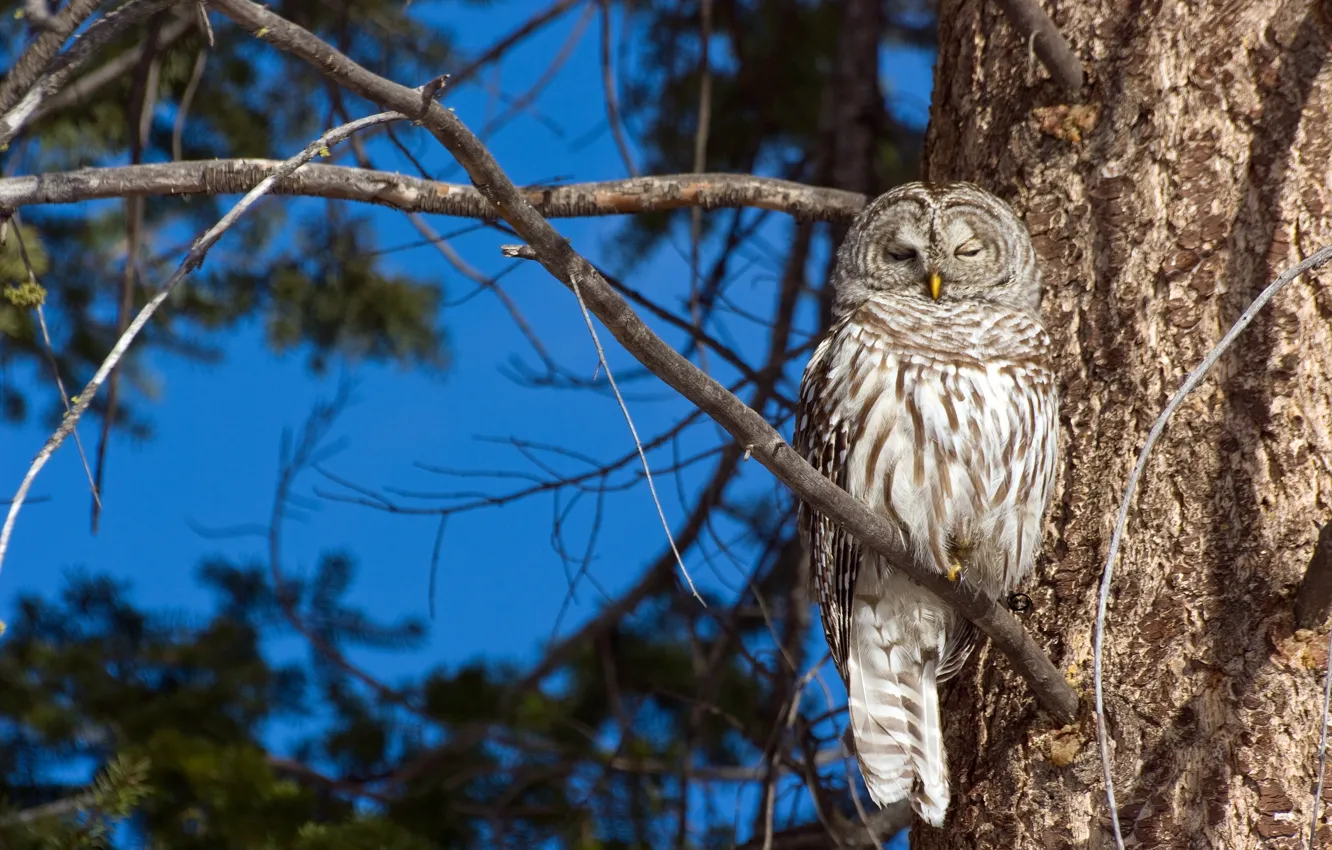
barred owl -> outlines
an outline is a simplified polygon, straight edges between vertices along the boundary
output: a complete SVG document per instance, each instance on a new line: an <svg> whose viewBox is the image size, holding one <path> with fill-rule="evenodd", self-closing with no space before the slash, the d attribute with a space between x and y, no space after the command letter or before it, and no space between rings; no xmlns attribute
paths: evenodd
<svg viewBox="0 0 1332 850"><path fill-rule="evenodd" d="M909 558L956 581L973 583L992 598L1005 598L1031 568L1041 545L1043 515L1051 492L1058 456L1057 401L1047 335L1040 320L1040 277L1028 232L1006 203L973 185L912 183L881 195L857 218L836 257L833 324L805 370L797 410L796 449L817 469L891 522ZM809 548L825 636L848 693L849 729L870 795L880 807L908 797L921 819L941 826L950 798L936 687L958 672L970 654L974 629L964 618L807 505L802 508L801 527Z"/></svg>

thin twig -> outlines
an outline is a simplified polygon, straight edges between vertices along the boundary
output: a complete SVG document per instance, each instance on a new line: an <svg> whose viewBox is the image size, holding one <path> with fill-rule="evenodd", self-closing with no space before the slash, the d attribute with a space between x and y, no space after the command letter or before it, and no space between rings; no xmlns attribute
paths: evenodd
<svg viewBox="0 0 1332 850"><path fill-rule="evenodd" d="M535 15L507 35L499 39L460 70L451 75L451 86L457 88L488 65L504 57L511 48L561 16L584 0L558 0L555 3Z"/></svg>
<svg viewBox="0 0 1332 850"><path fill-rule="evenodd" d="M1125 533L1129 511L1152 449L1164 430L1169 420L1188 395L1200 384L1212 367L1271 299L1288 284L1306 272L1317 268L1332 260L1332 244L1323 248L1284 273L1260 293L1220 340L1188 375L1151 428L1124 490L1102 573L1094 631L1093 666L1095 710L1098 736L1110 818L1117 850L1124 848L1114 792L1110 748L1105 719L1103 691L1103 649L1106 615L1115 562Z"/></svg>
<svg viewBox="0 0 1332 850"><path fill-rule="evenodd" d="M48 69L67 39L95 12L103 0L73 0L68 5L52 18L16 59L0 83L0 112L7 112L22 100Z"/></svg>
<svg viewBox="0 0 1332 850"><path fill-rule="evenodd" d="M644 470L644 476L670 548L693 596L706 608L706 603L696 588L683 560L663 510L654 482L649 464L635 425L613 375L586 303L580 290L577 278L573 277L570 282L571 288L578 302L596 350L601 368L605 370L606 376L626 421Z"/></svg>
<svg viewBox="0 0 1332 850"><path fill-rule="evenodd" d="M146 38L139 56L126 116L130 159L132 164L141 164L157 101L160 63L157 42L161 27L160 14L150 21ZM145 201L140 197L127 197L125 203L126 253L116 317L116 336L122 334L128 322L136 285L139 281L138 269L143 233ZM94 500L91 512L91 533L95 535L98 531L105 485L106 460L111 433L118 411L121 370L117 368L111 371L107 385L106 402L96 456Z"/></svg>
<svg viewBox="0 0 1332 850"><path fill-rule="evenodd" d="M710 61L710 44L712 33L712 0L700 0L699 12L700 16L699 39L700 44L699 71L700 77L693 156L693 173L701 173L705 170L710 127L712 80ZM699 288L700 282L700 257L702 233L702 209L695 208L691 211L690 234L690 278L689 301L690 316L697 332L703 333L703 319ZM705 372L709 371L705 351L701 347L698 351L700 366Z"/></svg>
<svg viewBox="0 0 1332 850"><path fill-rule="evenodd" d="M205 42L209 51L215 47L215 35L208 17L207 8L204 0L195 0L194 7L199 28L205 38Z"/></svg>
<svg viewBox="0 0 1332 850"><path fill-rule="evenodd" d="M428 586L428 608L429 618L434 622L436 615L436 582L439 562L448 519L448 515L440 515L437 531L432 549L432 554L430 564Z"/></svg>
<svg viewBox="0 0 1332 850"><path fill-rule="evenodd" d="M69 83L47 97L28 119L29 124L38 122L61 110L88 100L94 94L110 84L123 80L139 61L141 47L137 46L108 61L76 80ZM157 41L157 48L161 50L179 41L197 26L192 20L176 18L172 20L161 29Z"/></svg>
<svg viewBox="0 0 1332 850"><path fill-rule="evenodd" d="M146 303L117 340L58 427L34 458L11 502L4 524L0 529L0 569L2 569L17 516L36 476L71 432L112 369L121 361L135 338L184 277L202 264L207 253L228 229L283 177L294 172L307 162L361 129L403 119L399 113L384 112L343 125L324 134L247 193L221 220L196 240L176 270L159 291Z"/></svg>
<svg viewBox="0 0 1332 850"><path fill-rule="evenodd" d="M66 415L70 412L71 406L69 396L64 384L44 313L44 305L38 304L35 310L42 335L44 348ZM22 220L16 212L13 217L15 236L21 259L30 283L40 286L28 252L22 231ZM76 428L73 432L77 450L87 478L94 501L100 504L100 497L86 453ZM0 246L4 237L0 234Z"/></svg>
<svg viewBox="0 0 1332 850"><path fill-rule="evenodd" d="M480 134L483 138L491 136L523 112L535 112L533 105L539 96L555 79L571 58L582 39L583 34L597 10L589 5L575 23L556 55L536 81L526 90L508 103L506 111L485 124Z"/></svg>
<svg viewBox="0 0 1332 850"><path fill-rule="evenodd" d="M184 128L193 100L203 76L209 51L207 48L201 48L196 58L189 81L179 103L173 126L172 141L172 159L179 162L182 158L182 140Z"/></svg>
<svg viewBox="0 0 1332 850"><path fill-rule="evenodd" d="M608 122L615 144L628 173L634 177L640 176L626 139L619 111L618 88L611 56L611 13L610 0L600 0L601 13L600 34L600 57L604 95L606 105Z"/></svg>
<svg viewBox="0 0 1332 850"><path fill-rule="evenodd" d="M611 631L646 600L654 595L670 580L675 565L674 552L667 550L656 557L635 584L560 642L547 647L540 659L524 676L506 691L495 717L505 717L521 695L540 685L584 647ZM727 486L733 481L741 454L732 446L728 446L701 493L694 509L676 534L677 548L687 552L698 540L708 517L720 505ZM447 762L450 755L475 744L488 737L492 725L488 722L478 722L457 731L450 740L419 753L393 773L393 782L408 783Z"/></svg>
<svg viewBox="0 0 1332 850"><path fill-rule="evenodd" d="M95 21L65 51L40 67L36 76L29 78L28 72L20 73L18 63L13 67L0 86L0 146L8 144L34 116L45 100L60 91L72 75L93 55L131 27L171 5L171 0L132 0ZM61 14L79 12L89 4L84 0L75 0Z"/></svg>
<svg viewBox="0 0 1332 850"><path fill-rule="evenodd" d="M283 434L278 479L265 536L267 541L269 574L278 605L287 621L310 645L320 657L374 691L379 697L419 714L421 710L410 694L393 688L350 661L337 645L335 639L309 624L298 609L299 585L286 579L281 566L283 532L288 511L297 498L293 492L298 477L307 469L316 467L320 458L331 455L331 449L323 444L336 417L350 401L351 386L344 380L331 401L316 403L295 441L291 443L289 432ZM385 112L395 120L402 115Z"/></svg>
<svg viewBox="0 0 1332 850"><path fill-rule="evenodd" d="M590 573L590 569L604 517L605 499L608 489L603 486L597 489L595 495L595 505L591 525L588 534L588 543L579 562L577 571L568 576L568 589L551 630L549 643L553 644L558 638L566 614L575 601L578 584L585 577L601 592L608 602L614 602ZM558 551L567 568L570 557L561 544Z"/></svg>
<svg viewBox="0 0 1332 850"><path fill-rule="evenodd" d="M586 306L640 363L725 428L739 445L805 502L872 549L984 631L1011 662L1046 709L1062 723L1075 719L1079 698L1020 623L1005 608L972 584L949 582L946 577L923 566L902 550L900 536L888 521L815 470L791 448L772 425L656 335L602 277L527 200L480 141L453 112L432 103L417 120L456 158L493 208L533 250L546 270L571 290L576 283ZM394 110L414 112L420 108L420 92L372 73L305 29L248 0L209 0L211 6L252 34L262 31L264 43L297 56L355 94Z"/></svg>

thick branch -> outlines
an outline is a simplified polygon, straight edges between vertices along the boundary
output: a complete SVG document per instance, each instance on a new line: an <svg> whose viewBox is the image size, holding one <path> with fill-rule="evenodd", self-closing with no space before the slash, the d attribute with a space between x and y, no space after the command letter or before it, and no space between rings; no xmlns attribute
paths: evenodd
<svg viewBox="0 0 1332 850"><path fill-rule="evenodd" d="M1081 62L1049 16L1036 0L997 0L1009 21L1024 39L1032 43L1032 47L1055 81L1061 85L1072 95L1078 95L1083 87L1084 76Z"/></svg>
<svg viewBox="0 0 1332 850"><path fill-rule="evenodd" d="M572 290L576 283L583 300L628 352L721 425L762 464L806 502L891 561L895 566L957 609L992 639L1027 681L1046 709L1065 724L1075 719L1078 697L1013 616L971 584L949 582L945 576L927 570L900 549L895 531L887 521L813 469L766 420L655 335L594 268L531 205L473 133L452 112L430 101L423 105L421 93L373 74L307 31L246 0L209 0L211 6L274 46L299 56L336 82L372 102L408 114L413 114L453 155L504 220L531 246L543 267Z"/></svg>
<svg viewBox="0 0 1332 850"><path fill-rule="evenodd" d="M691 174L658 176L550 187L536 186L521 190L526 201L543 215L554 218L632 214L696 207L704 209L752 207L788 213L800 219L843 220L852 218L866 203L863 195L776 179L734 174ZM36 204L65 204L91 200L134 196L202 194L238 194L248 191L283 165L281 161L258 159L177 162L103 168L0 179L0 210ZM436 182L389 172L312 163L277 183L272 194L313 196L379 204L406 212L431 213L469 218L500 218L495 208L472 186Z"/></svg>
<svg viewBox="0 0 1332 850"><path fill-rule="evenodd" d="M1327 523L1322 528L1311 560L1297 595L1295 604L1296 627L1307 629L1318 629L1325 622L1332 607L1332 523Z"/></svg>

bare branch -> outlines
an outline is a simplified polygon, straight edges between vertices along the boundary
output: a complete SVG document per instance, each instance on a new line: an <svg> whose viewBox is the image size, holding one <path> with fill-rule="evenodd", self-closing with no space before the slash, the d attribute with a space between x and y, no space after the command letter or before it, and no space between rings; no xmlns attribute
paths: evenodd
<svg viewBox="0 0 1332 850"><path fill-rule="evenodd" d="M35 478L50 458L72 431L112 369L119 363L135 338L184 277L201 265L207 253L222 235L282 177L295 171L319 154L361 129L403 119L399 114L386 112L360 119L331 130L312 143L249 192L215 225L197 239L174 273L133 319L114 345L54 432L34 458L11 503L4 524L0 529L0 565L1 569L18 514Z"/></svg>
<svg viewBox="0 0 1332 850"><path fill-rule="evenodd" d="M177 111L173 124L172 141L172 159L178 161L182 159L182 140L185 124L190 112L194 97L202 80L209 53L209 49L201 49L197 54L190 78L178 104Z"/></svg>
<svg viewBox="0 0 1332 850"><path fill-rule="evenodd" d="M771 835L771 844L765 844L764 839L757 838L741 846L741 850L759 850L768 846L773 850L825 850L829 847L850 848L882 848L881 836L890 836L911 825L912 815L909 805L901 802L867 815L865 822L834 813L827 824L817 823L782 830Z"/></svg>
<svg viewBox="0 0 1332 850"><path fill-rule="evenodd" d="M558 0L555 3L533 16L507 35L498 40L450 78L450 85L454 87L460 86L482 69L505 56L511 48L561 16L584 0Z"/></svg>
<svg viewBox="0 0 1332 850"><path fill-rule="evenodd" d="M171 5L171 0L131 0L126 4L102 17L87 28L65 53L43 62L35 71L20 73L19 65L52 33L43 33L0 85L0 148L10 143L48 98L60 91L72 76L91 56L129 28ZM56 20L89 4L87 0L74 0ZM91 9L79 19L79 24L91 14ZM60 35L60 45L68 37Z"/></svg>
<svg viewBox="0 0 1332 850"><path fill-rule="evenodd" d="M54 113L84 100L105 86L120 79L132 70L139 61L142 49L131 49L107 62L48 98L30 116L27 123L34 123ZM157 46L159 50L178 41L196 25L188 19L174 19L164 26L158 36Z"/></svg>
<svg viewBox="0 0 1332 850"><path fill-rule="evenodd" d="M587 644L608 632L645 601L667 585L676 562L674 551L668 549L656 558L636 584L569 636L545 650L539 662L511 687L497 717L503 716L509 710L506 706L520 695L539 685ZM689 551L701 534L712 510L718 505L727 486L732 481L741 456L734 446L728 446L699 498L693 511L675 536L676 549L681 552ZM486 736L490 724L479 724L466 731L461 731L450 741L419 754L402 766L392 778L399 782L407 782L437 767L455 747L466 746Z"/></svg>
<svg viewBox="0 0 1332 850"><path fill-rule="evenodd" d="M1115 562L1125 533L1129 511L1152 450L1174 413L1192 391L1200 384L1212 367L1271 299L1288 284L1306 272L1316 269L1332 260L1332 244L1321 249L1284 273L1262 291L1200 363L1191 371L1151 428L1124 490L1102 573L1095 626L1093 652L1095 713L1110 819L1118 850L1124 850L1114 791L1109 738L1105 722L1103 694L1103 650L1106 615ZM1332 667L1328 675L1332 679Z"/></svg>
<svg viewBox="0 0 1332 850"><path fill-rule="evenodd" d="M858 193L809 186L791 181L745 175L715 173L659 176L553 186L533 186L520 190L528 204L545 216L553 218L635 214L698 207L706 210L751 207L787 213L803 220L849 220L863 208L866 198ZM176 162L78 170L0 179L0 208L12 209L34 204L68 204L91 200L135 196L168 196L198 194L236 194L246 192L280 170L282 161L264 159L221 160ZM443 183L382 171L312 163L275 183L271 194L311 196L378 204L407 212L443 214L455 217L493 219L500 215L472 185Z"/></svg>
<svg viewBox="0 0 1332 850"><path fill-rule="evenodd" d="M150 132L153 112L156 106L160 79L160 62L157 50L162 23L160 15L150 20L146 37L138 54L130 100L125 114L131 164L141 164L144 146ZM129 320L138 273L140 248L143 240L144 202L141 197L128 197L125 203L126 252L116 317L116 336L123 334ZM105 487L104 481L111 430L115 421L118 409L121 370L117 368L110 372L97 455L90 531L95 535L98 531Z"/></svg>
<svg viewBox="0 0 1332 850"><path fill-rule="evenodd" d="M739 444L798 495L954 608L988 635L1007 656L1047 710L1065 724L1075 718L1079 699L1060 673L1011 614L975 586L931 572L902 551L891 524L816 471L790 447L766 420L655 335L602 277L530 204L474 134L449 110L431 103L418 119L462 165L483 195L535 252L543 266L567 287L577 284L588 307L637 360L729 431ZM344 87L384 107L413 112L419 109L420 93L368 71L308 31L247 0L210 0L211 6L269 44L298 56Z"/></svg>
<svg viewBox="0 0 1332 850"><path fill-rule="evenodd" d="M19 103L46 71L67 39L95 12L102 0L74 0L53 18L48 18L42 30L17 59L0 83L0 111L6 112Z"/></svg>
<svg viewBox="0 0 1332 850"><path fill-rule="evenodd" d="M684 563L663 511L652 476L651 469L635 425L615 380L590 313L581 293L576 279L571 279L570 285L577 299L587 327L597 352L600 366L605 369L607 378L628 426L644 471L644 475L658 515L670 548L691 592L700 603L706 605L698 591Z"/></svg>
<svg viewBox="0 0 1332 850"><path fill-rule="evenodd" d="M68 413L71 408L70 398L63 380L45 316L44 304L38 304L35 308L45 352L64 410ZM21 260L30 284L40 287L23 235L21 218L16 212L13 217L15 237ZM78 430L74 429L73 434L82 465L89 484L94 502L100 504L100 497ZM7 227L0 225L0 246L4 245Z"/></svg>
<svg viewBox="0 0 1332 850"><path fill-rule="evenodd" d="M692 172L701 173L705 170L711 119L712 79L709 49L712 36L712 0L700 0L699 7L700 24L699 39L700 50L699 63L699 94L696 112L696 122ZM704 322L699 290L700 278L700 255L702 235L702 209L695 208L690 213L690 271L689 308L694 327L698 332L702 332ZM700 367L706 372L709 368L703 351L699 349Z"/></svg>
<svg viewBox="0 0 1332 850"><path fill-rule="evenodd" d="M611 55L611 19L610 0L600 0L601 14L600 39L600 56L602 80L608 123L617 149L629 175L637 178L639 173L628 145L619 111L618 87Z"/></svg>

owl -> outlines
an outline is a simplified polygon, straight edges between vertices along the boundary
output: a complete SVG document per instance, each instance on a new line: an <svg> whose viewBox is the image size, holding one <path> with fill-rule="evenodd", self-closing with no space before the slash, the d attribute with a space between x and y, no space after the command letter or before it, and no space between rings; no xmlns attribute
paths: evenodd
<svg viewBox="0 0 1332 850"><path fill-rule="evenodd" d="M1040 276L1030 238L1023 224L1002 200L973 185L911 183L879 196L856 219L835 258L833 323L804 372L798 403L795 448L820 472L888 520L899 536L900 551L921 566L1005 600L1032 567L1041 545L1043 517L1053 486L1058 456L1058 403L1047 335L1040 318ZM943 823L950 796L936 687L961 670L975 638L970 622L806 504L801 511L801 526L810 554L825 637L848 692L849 733L871 798L880 806L908 798L917 815L936 827Z"/></svg>

